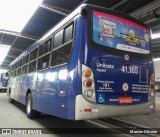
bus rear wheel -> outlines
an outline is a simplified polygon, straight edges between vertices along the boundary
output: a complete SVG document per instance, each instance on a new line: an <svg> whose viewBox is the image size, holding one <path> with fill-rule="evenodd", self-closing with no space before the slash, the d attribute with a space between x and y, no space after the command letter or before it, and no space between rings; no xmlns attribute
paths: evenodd
<svg viewBox="0 0 160 137"><path fill-rule="evenodd" d="M32 95L30 92L27 96L26 108L26 112L27 116L29 119L36 118L39 114L40 113L32 109L33 99L32 100Z"/></svg>

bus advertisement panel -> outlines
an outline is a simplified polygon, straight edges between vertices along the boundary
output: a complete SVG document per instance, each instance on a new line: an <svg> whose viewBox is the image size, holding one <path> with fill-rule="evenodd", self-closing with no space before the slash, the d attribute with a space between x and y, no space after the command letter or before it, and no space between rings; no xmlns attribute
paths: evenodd
<svg viewBox="0 0 160 137"><path fill-rule="evenodd" d="M149 38L149 29L142 26L126 19L109 14L96 11L93 11L93 40L100 45L105 46L112 48L121 50L126 51L143 54L148 54L150 53Z"/></svg>

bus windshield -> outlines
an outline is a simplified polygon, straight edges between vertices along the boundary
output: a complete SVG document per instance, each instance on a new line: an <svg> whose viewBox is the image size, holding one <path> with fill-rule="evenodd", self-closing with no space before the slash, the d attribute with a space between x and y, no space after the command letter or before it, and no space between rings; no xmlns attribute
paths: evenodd
<svg viewBox="0 0 160 137"><path fill-rule="evenodd" d="M92 15L93 17L93 32L92 36L93 41L100 46L110 47L110 48L119 50L124 51L141 54L150 54L149 39L149 29L132 21L113 15L110 14L97 11L94 10Z"/></svg>

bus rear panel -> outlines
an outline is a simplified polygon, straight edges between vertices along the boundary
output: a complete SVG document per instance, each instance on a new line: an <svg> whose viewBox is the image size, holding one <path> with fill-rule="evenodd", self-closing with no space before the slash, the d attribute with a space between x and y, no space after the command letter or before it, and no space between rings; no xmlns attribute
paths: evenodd
<svg viewBox="0 0 160 137"><path fill-rule="evenodd" d="M91 11L91 16L89 16L88 23L84 23L84 31L87 26L89 27L88 32L86 31L83 33L87 35L83 36L89 38L85 42L89 44L84 44L83 53L81 53L84 58L82 58L82 64L81 68L82 72L82 95L78 95L76 98L76 114L75 119L87 119L102 118L114 116L128 115L139 114L148 114L154 111L155 108L154 103L154 75L153 62L151 57L150 44L150 30L145 26L121 16L119 16L115 13L106 12L102 10L101 11L93 8Z"/></svg>

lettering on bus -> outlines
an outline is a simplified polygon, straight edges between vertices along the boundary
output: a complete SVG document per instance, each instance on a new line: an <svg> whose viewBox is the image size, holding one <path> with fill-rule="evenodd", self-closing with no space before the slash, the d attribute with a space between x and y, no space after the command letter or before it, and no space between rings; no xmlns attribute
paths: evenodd
<svg viewBox="0 0 160 137"><path fill-rule="evenodd" d="M132 84L132 92L135 93L148 93L149 91L149 85L142 85L136 84Z"/></svg>
<svg viewBox="0 0 160 137"><path fill-rule="evenodd" d="M121 70L123 73L134 74L138 74L139 72L138 67L136 66L122 66Z"/></svg>
<svg viewBox="0 0 160 137"><path fill-rule="evenodd" d="M112 102L119 102L120 104L120 98L110 98L109 101ZM132 98L132 103L135 102L139 102L141 100L138 98Z"/></svg>
<svg viewBox="0 0 160 137"><path fill-rule="evenodd" d="M96 71L101 72L106 72L108 68L109 69L114 69L114 65L110 64L103 63L97 62L96 67L97 65L97 67Z"/></svg>
<svg viewBox="0 0 160 137"><path fill-rule="evenodd" d="M114 84L114 81L107 81L97 80L98 85L102 85L100 86L99 86L97 91L100 92L114 92L113 88L112 88Z"/></svg>

